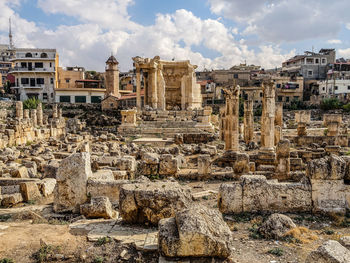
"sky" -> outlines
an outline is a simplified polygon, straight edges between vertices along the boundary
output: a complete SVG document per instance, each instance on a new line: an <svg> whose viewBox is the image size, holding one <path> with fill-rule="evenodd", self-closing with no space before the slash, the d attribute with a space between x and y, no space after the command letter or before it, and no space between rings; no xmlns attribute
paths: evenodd
<svg viewBox="0 0 350 263"><path fill-rule="evenodd" d="M56 48L59 54L61 66L82 66L89 70L104 71L106 59L112 54L118 59L121 71L132 69L132 57L139 56L152 58L159 55L163 60L190 60L192 64L198 65L199 69L224 69L243 63L259 65L266 69L280 67L283 61L297 54L302 54L306 51L318 51L322 48L336 48L338 57L350 58L350 0L344 0L261 0L86 0L0 0L0 44L8 44L8 20L11 16L15 47Z"/></svg>

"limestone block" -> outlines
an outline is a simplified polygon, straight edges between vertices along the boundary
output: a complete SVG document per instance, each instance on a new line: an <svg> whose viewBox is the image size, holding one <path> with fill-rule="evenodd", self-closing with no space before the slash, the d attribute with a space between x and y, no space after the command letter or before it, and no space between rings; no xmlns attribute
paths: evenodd
<svg viewBox="0 0 350 263"><path fill-rule="evenodd" d="M114 180L114 176L112 171L108 169L104 169L100 170L96 171L98 172L92 173L91 177L92 179L101 180Z"/></svg>
<svg viewBox="0 0 350 263"><path fill-rule="evenodd" d="M2 206L6 207L10 207L21 202L23 202L23 198L21 193L15 193L13 194L7 195L3 195L2 198L2 203L1 201Z"/></svg>
<svg viewBox="0 0 350 263"><path fill-rule="evenodd" d="M53 195L56 184L56 179L52 178L46 178L42 180L41 180L39 184L39 187L40 191L44 197L48 197L52 195Z"/></svg>
<svg viewBox="0 0 350 263"><path fill-rule="evenodd" d="M331 156L319 159L312 160L308 163L307 170L307 174L311 179L318 180L340 180L344 178L345 177L346 163L342 158L333 154Z"/></svg>
<svg viewBox="0 0 350 263"><path fill-rule="evenodd" d="M312 192L313 210L316 212L330 212L345 213L346 207L346 188L343 180L319 180L311 179L312 188Z"/></svg>
<svg viewBox="0 0 350 263"><path fill-rule="evenodd" d="M350 249L350 236L345 236L341 237L339 241L341 245L347 248L348 249Z"/></svg>
<svg viewBox="0 0 350 263"><path fill-rule="evenodd" d="M121 158L118 158L115 165L119 170L123 171L134 172L136 169L136 161L134 157L132 156L125 156Z"/></svg>
<svg viewBox="0 0 350 263"><path fill-rule="evenodd" d="M129 223L145 223L147 222L154 225L158 224L159 220L165 218L172 217L177 210L189 207L192 201L192 197L190 193L190 189L181 187L177 182L151 182L149 183L125 184L120 189L119 203L120 215L122 216L123 220Z"/></svg>
<svg viewBox="0 0 350 263"><path fill-rule="evenodd" d="M265 238L270 239L279 239L283 238L288 231L294 228L296 228L296 226L292 220L292 219L285 215L281 214L273 214L259 227L259 231Z"/></svg>
<svg viewBox="0 0 350 263"><path fill-rule="evenodd" d="M155 153L152 153L146 152L142 154L142 161L146 164L151 164L155 165L159 163L159 155Z"/></svg>
<svg viewBox="0 0 350 263"><path fill-rule="evenodd" d="M52 160L47 163L48 164L43 165L44 175L45 178L56 178L56 176L60 163L58 160Z"/></svg>
<svg viewBox="0 0 350 263"><path fill-rule="evenodd" d="M247 173L250 171L249 160L249 155L245 153L237 153L235 162L234 163L233 169L235 174L242 174Z"/></svg>
<svg viewBox="0 0 350 263"><path fill-rule="evenodd" d="M119 194L121 186L125 184L128 184L130 182L127 180L98 180L90 178L88 181L87 186L87 192L89 196L93 197L104 196L108 197L111 202L119 202Z"/></svg>
<svg viewBox="0 0 350 263"><path fill-rule="evenodd" d="M218 196L218 207L221 213L226 214L239 213L243 212L243 189L241 184L237 182L238 183L225 183L220 185Z"/></svg>
<svg viewBox="0 0 350 263"><path fill-rule="evenodd" d="M108 156L101 156L97 158L96 162L97 162L99 166L105 166L114 167L118 159L118 157Z"/></svg>
<svg viewBox="0 0 350 263"><path fill-rule="evenodd" d="M70 211L74 212L78 212L80 205L86 202L87 198L87 180L92 174L90 162L90 153L78 153L72 155L61 161L60 166L58 169L56 178L57 184L55 189L54 208L56 212Z"/></svg>
<svg viewBox="0 0 350 263"><path fill-rule="evenodd" d="M26 167L24 166L22 166L18 168L11 171L11 176L15 178L29 178L28 171Z"/></svg>
<svg viewBox="0 0 350 263"><path fill-rule="evenodd" d="M201 176L206 176L211 174L211 160L210 155L199 155L198 158L198 174Z"/></svg>
<svg viewBox="0 0 350 263"><path fill-rule="evenodd" d="M317 250L310 253L305 262L306 263L316 263L314 262L321 263L345 263L350 262L350 251L344 247L338 242L334 240L328 240L320 246Z"/></svg>
<svg viewBox="0 0 350 263"><path fill-rule="evenodd" d="M179 168L178 159L173 157L171 154L165 154L160 156L159 169L159 174L162 175L172 176L176 175L179 170Z"/></svg>
<svg viewBox="0 0 350 263"><path fill-rule="evenodd" d="M230 256L232 252L232 244L233 240L231 232L228 226L218 211L202 206L195 206L176 213L174 217L161 220L159 224L159 249L162 255L169 257L211 257L226 258Z"/></svg>
<svg viewBox="0 0 350 263"><path fill-rule="evenodd" d="M127 180L128 178L127 172L125 171L112 171L113 175L115 180Z"/></svg>
<svg viewBox="0 0 350 263"><path fill-rule="evenodd" d="M115 218L117 214L116 211L113 210L112 205L108 198L109 197L102 196L98 197L92 197L90 203L81 205L80 208L80 213L86 217L87 218L101 218L108 219Z"/></svg>
<svg viewBox="0 0 350 263"><path fill-rule="evenodd" d="M24 201L36 201L40 199L41 198L41 194L39 190L38 185L34 182L24 182L20 184L20 190Z"/></svg>

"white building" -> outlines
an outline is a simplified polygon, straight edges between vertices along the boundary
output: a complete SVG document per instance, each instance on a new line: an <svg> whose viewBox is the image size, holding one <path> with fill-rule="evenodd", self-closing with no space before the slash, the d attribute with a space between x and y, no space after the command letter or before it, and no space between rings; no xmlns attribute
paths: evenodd
<svg viewBox="0 0 350 263"><path fill-rule="evenodd" d="M15 58L11 60L14 66L10 73L15 76L15 85L13 88L17 97L17 99L22 101L32 97L38 98L44 102L54 102L54 90L57 84L57 78L58 56L55 49L34 49L20 48L16 50L16 54Z"/></svg>
<svg viewBox="0 0 350 263"><path fill-rule="evenodd" d="M350 80L348 79L341 79L337 80L330 80L320 81L318 82L319 88L319 94L321 98L322 99L331 97L335 97L341 100L345 100L349 97L350 91Z"/></svg>

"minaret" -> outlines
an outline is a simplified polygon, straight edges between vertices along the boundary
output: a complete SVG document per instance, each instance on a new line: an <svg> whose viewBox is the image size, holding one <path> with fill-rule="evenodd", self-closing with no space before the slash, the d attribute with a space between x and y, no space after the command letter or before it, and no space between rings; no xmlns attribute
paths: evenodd
<svg viewBox="0 0 350 263"><path fill-rule="evenodd" d="M11 25L11 18L9 18L9 47L11 51L14 47L13 44L13 42L12 30Z"/></svg>
<svg viewBox="0 0 350 263"><path fill-rule="evenodd" d="M120 97L119 88L119 73L118 64L119 64L115 57L111 55L106 62L106 72L105 76L106 86L106 93L105 97L112 95L118 97Z"/></svg>

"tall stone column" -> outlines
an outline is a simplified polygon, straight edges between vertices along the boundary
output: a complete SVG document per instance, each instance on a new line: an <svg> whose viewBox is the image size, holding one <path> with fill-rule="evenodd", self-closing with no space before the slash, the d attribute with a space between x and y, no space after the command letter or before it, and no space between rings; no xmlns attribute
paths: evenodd
<svg viewBox="0 0 350 263"><path fill-rule="evenodd" d="M57 104L53 104L52 108L53 110L53 118L58 118L58 105Z"/></svg>
<svg viewBox="0 0 350 263"><path fill-rule="evenodd" d="M224 89L226 100L225 127L225 151L239 151L239 100L240 86L232 87Z"/></svg>
<svg viewBox="0 0 350 263"><path fill-rule="evenodd" d="M29 119L29 109L24 109L23 113L23 117L26 119Z"/></svg>
<svg viewBox="0 0 350 263"><path fill-rule="evenodd" d="M277 158L276 174L278 177L277 179L283 180L288 179L290 171L290 141L286 139L282 140L280 140L276 148Z"/></svg>
<svg viewBox="0 0 350 263"><path fill-rule="evenodd" d="M254 103L253 98L253 94L249 93L248 92L248 97L246 101L244 101L244 140L246 144L248 144L253 141L254 133L254 116L253 107Z"/></svg>
<svg viewBox="0 0 350 263"><path fill-rule="evenodd" d="M23 118L23 105L22 101L17 101L15 106L16 108L16 117L18 120L22 120Z"/></svg>
<svg viewBox="0 0 350 263"><path fill-rule="evenodd" d="M43 116L42 103L39 103L37 109L37 121L39 126L43 126Z"/></svg>
<svg viewBox="0 0 350 263"><path fill-rule="evenodd" d="M162 71L161 67L159 66L157 69L157 97L158 99L157 108L164 111L166 109L165 94L165 82Z"/></svg>
<svg viewBox="0 0 350 263"><path fill-rule="evenodd" d="M58 108L58 118L62 118L63 114L62 116L62 108Z"/></svg>
<svg viewBox="0 0 350 263"><path fill-rule="evenodd" d="M158 104L157 83L157 77L156 70L155 68L151 68L149 75L150 80L149 80L151 92L151 106L153 109L157 109Z"/></svg>
<svg viewBox="0 0 350 263"><path fill-rule="evenodd" d="M263 92L262 108L261 127L261 145L264 151L274 151L274 145L275 137L274 139L275 125L275 87L274 82L270 81L268 82L264 82L262 86Z"/></svg>
<svg viewBox="0 0 350 263"><path fill-rule="evenodd" d="M35 109L31 109L30 113L33 125L33 126L37 126L38 125L37 116L37 110Z"/></svg>
<svg viewBox="0 0 350 263"><path fill-rule="evenodd" d="M298 125L297 129L297 133L299 137L308 135L307 134L307 124L310 122L311 118L311 112L309 111L299 111L295 112L295 121L296 121Z"/></svg>
<svg viewBox="0 0 350 263"><path fill-rule="evenodd" d="M138 110L141 110L141 85L140 74L140 70L138 67L136 70L136 105Z"/></svg>

